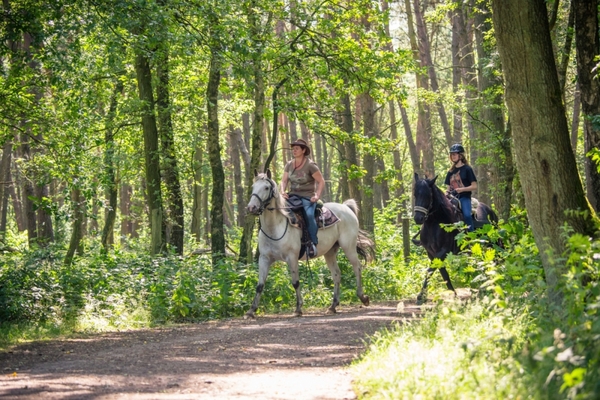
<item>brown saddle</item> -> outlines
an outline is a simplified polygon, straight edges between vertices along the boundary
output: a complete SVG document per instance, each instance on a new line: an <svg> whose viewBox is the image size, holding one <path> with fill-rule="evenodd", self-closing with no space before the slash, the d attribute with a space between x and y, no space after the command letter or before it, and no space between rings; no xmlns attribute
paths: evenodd
<svg viewBox="0 0 600 400"><path fill-rule="evenodd" d="M300 201L299 204L292 196L287 201L288 213L288 217L292 225L302 229L301 243L301 247L299 255L300 260L304 255L308 246L312 244L308 230L308 226L306 222L306 216ZM333 225L339 221L339 219L332 210L324 206L323 202L319 199L315 211L315 219L319 230Z"/></svg>

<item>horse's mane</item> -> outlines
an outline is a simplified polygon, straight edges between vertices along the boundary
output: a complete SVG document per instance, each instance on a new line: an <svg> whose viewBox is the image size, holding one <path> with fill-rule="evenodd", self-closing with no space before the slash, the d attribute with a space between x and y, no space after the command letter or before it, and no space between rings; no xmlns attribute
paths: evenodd
<svg viewBox="0 0 600 400"><path fill-rule="evenodd" d="M444 220L454 222L458 222L458 218L454 208L444 193L435 183L431 184L431 180L427 179L422 179L423 185L431 188L432 196L432 207L433 209L431 214L435 214L436 211L441 213L442 217L437 219Z"/></svg>
<svg viewBox="0 0 600 400"><path fill-rule="evenodd" d="M449 220L453 222L457 222L457 218L455 210L453 206L448 199L442 190L438 186L434 184L433 186L434 206L437 204L440 210Z"/></svg>

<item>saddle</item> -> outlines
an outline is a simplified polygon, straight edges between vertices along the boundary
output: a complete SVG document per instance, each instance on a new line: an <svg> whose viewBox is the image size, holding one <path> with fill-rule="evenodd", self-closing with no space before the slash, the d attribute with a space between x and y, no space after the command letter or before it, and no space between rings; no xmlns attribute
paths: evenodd
<svg viewBox="0 0 600 400"><path fill-rule="evenodd" d="M447 197L453 206L462 213L461 203L458 198L448 193ZM474 221L476 219L477 211L478 205L479 207L479 202L476 198L472 197L471 198L471 213L473 217Z"/></svg>
<svg viewBox="0 0 600 400"><path fill-rule="evenodd" d="M305 214L301 199L292 195L286 201L288 218L293 226L300 228L302 232L301 241L301 246L299 256L300 260L304 255L308 246L312 243L311 241ZM318 229L321 229L329 227L340 221L339 219L329 208L325 207L323 202L320 199L317 203L315 211L315 219Z"/></svg>

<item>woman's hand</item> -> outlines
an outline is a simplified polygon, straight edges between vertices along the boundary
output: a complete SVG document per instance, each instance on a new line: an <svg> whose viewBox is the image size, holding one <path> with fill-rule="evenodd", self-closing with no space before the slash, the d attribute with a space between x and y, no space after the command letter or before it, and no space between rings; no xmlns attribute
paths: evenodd
<svg viewBox="0 0 600 400"><path fill-rule="evenodd" d="M319 200L319 196L315 194L315 195L311 197L310 201L313 203L317 202Z"/></svg>
<svg viewBox="0 0 600 400"><path fill-rule="evenodd" d="M289 197L288 193L284 192L282 192L282 196L286 199L290 198Z"/></svg>

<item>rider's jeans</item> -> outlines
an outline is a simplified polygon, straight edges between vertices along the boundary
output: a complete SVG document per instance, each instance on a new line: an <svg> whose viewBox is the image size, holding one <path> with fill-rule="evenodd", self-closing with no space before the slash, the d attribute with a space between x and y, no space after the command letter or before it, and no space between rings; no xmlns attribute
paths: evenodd
<svg viewBox="0 0 600 400"><path fill-rule="evenodd" d="M315 212L317 203L310 202L310 199L302 197L302 202L303 206L306 215L308 227L308 231L311 237L312 242L316 245L318 244L317 233L317 225L315 219Z"/></svg>
<svg viewBox="0 0 600 400"><path fill-rule="evenodd" d="M466 225L468 225L468 231L473 231L474 229L474 225L472 215L472 211L471 198L460 198L461 208L463 214L463 218Z"/></svg>

